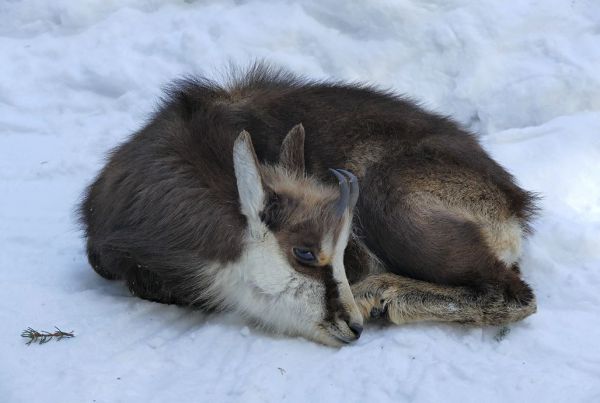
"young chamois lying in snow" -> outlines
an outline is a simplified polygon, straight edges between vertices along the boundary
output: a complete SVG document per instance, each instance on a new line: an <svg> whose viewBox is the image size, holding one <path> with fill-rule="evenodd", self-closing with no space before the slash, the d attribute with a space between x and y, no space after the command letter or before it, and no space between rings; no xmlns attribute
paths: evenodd
<svg viewBox="0 0 600 403"><path fill-rule="evenodd" d="M533 196L516 185L511 175L489 157L472 135L448 119L425 111L396 95L360 85L308 81L258 64L226 86L204 79L182 81L172 88L165 103L146 126L113 151L108 163L88 189L80 211L86 233L89 262L97 273L108 279L124 279L133 294L153 301L199 307L208 310L231 310L272 331L298 335L332 346L350 342L360 337L364 320L381 317L396 324L427 320L497 325L523 319L537 310L532 289L519 278L518 262L522 240L529 230L528 222L534 210Z"/></svg>

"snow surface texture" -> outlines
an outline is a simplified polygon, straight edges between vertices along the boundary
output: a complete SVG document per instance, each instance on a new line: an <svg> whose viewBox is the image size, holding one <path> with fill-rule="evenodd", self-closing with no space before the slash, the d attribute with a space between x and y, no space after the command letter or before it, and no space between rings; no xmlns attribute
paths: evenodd
<svg viewBox="0 0 600 403"><path fill-rule="evenodd" d="M339 0L315 0L301 3L248 1L70 0L6 0L0 3L0 271L0 402L42 401L46 402L285 401L332 401L499 402L503 401L600 402L600 18L600 4L594 0L497 1L493 0L382 0L358 3ZM230 61L242 64L261 57L311 77L366 81L418 98L427 108L452 115L468 127L482 134L483 145L529 189L543 194L543 211L527 244L522 269L538 295L538 314L510 327L510 332L442 324L419 324L396 327L368 326L358 342L337 350L302 340L262 334L230 315L216 317L132 298L122 284L105 281L89 268L73 211L84 187L101 168L105 154L143 124L153 110L164 85L182 74L205 73L214 77ZM27 347L18 334L27 327L50 330L56 325L75 332L76 338Z"/></svg>

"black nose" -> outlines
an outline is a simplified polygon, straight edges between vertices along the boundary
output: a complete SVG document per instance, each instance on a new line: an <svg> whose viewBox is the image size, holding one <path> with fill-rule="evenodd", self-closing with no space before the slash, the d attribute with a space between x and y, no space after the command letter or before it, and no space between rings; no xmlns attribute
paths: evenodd
<svg viewBox="0 0 600 403"><path fill-rule="evenodd" d="M355 335L357 339L359 338L363 330L363 326L357 323L349 323L348 325L349 327Z"/></svg>

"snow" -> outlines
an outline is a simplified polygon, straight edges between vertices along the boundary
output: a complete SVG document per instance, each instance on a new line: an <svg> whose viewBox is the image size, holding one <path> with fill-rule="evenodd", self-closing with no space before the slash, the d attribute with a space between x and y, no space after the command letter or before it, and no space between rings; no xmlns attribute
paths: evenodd
<svg viewBox="0 0 600 403"><path fill-rule="evenodd" d="M504 401L585 402L600 401L600 97L600 7L595 0L496 1L492 0L415 0L355 2L320 0L302 2L133 0L10 0L0 3L0 297L0 398L1 402L44 401L50 402L279 401L331 401L500 402ZM522 270L538 296L538 313L512 326L506 334L499 329L428 323L393 327L368 325L359 342L337 350L303 340L263 334L232 315L214 316L132 298L122 284L107 282L87 266L81 234L74 220L74 209L83 190L102 165L105 154L143 124L155 106L162 87L172 79L190 73L218 76L231 61L242 65L261 57L311 77L366 81L407 94L430 109L449 114L480 134L487 150L516 176L523 187L543 194L542 214L535 224L536 234L527 242ZM74 330L74 339L29 346L18 335L27 328Z"/></svg>

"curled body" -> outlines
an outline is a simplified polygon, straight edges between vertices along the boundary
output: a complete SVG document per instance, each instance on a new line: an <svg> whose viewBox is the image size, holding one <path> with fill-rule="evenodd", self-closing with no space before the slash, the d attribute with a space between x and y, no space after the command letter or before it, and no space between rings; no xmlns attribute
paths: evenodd
<svg viewBox="0 0 600 403"><path fill-rule="evenodd" d="M224 85L205 79L182 80L172 86L165 101L147 125L112 152L105 167L88 189L80 208L91 266L106 279L123 279L134 294L155 301L193 306L208 310L232 310L273 331L299 335L329 345L345 344L360 336L364 321L379 316L398 324L417 320L437 320L499 325L524 318L535 311L535 299L529 286L520 279L518 268L522 239L530 232L529 221L535 209L533 196L516 185L511 175L488 156L474 137L449 119L425 111L401 97L366 86L311 81L259 64Z"/></svg>

